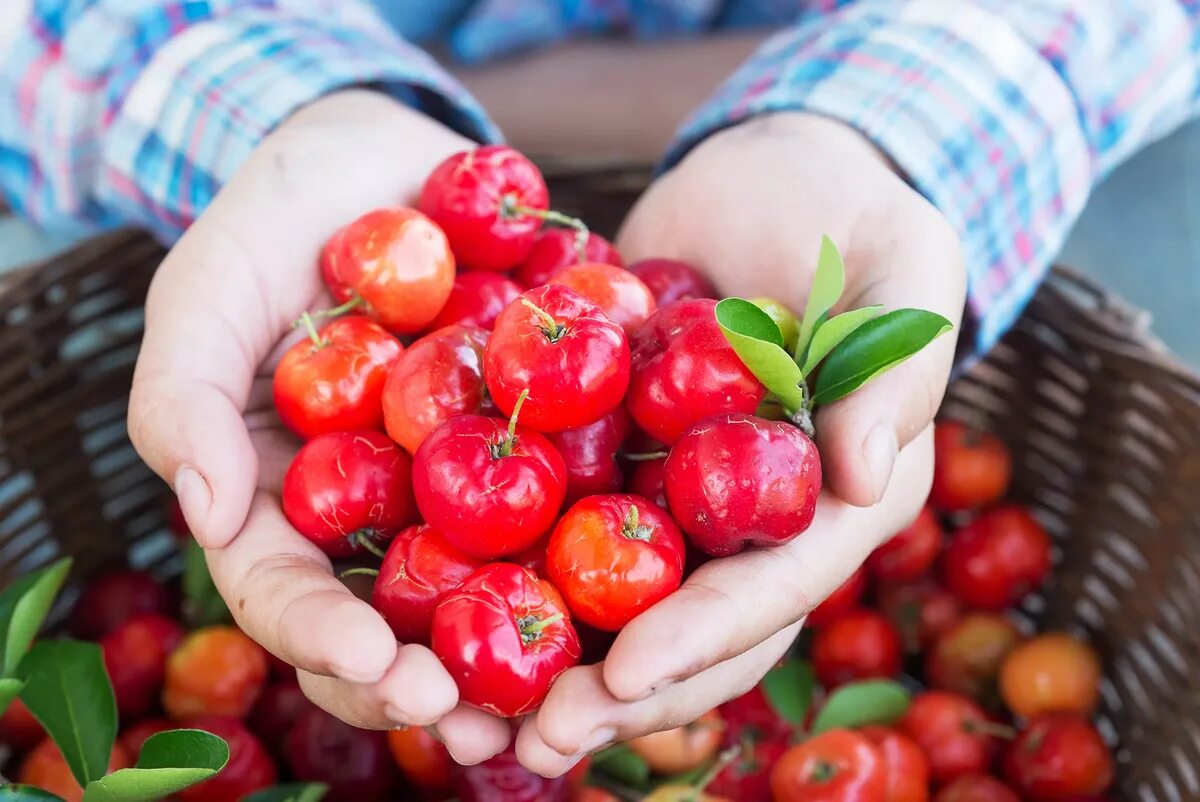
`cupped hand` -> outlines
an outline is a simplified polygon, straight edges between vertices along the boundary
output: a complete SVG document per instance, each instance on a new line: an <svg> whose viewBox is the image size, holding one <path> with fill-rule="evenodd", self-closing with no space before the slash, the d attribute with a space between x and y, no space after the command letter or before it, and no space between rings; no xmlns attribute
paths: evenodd
<svg viewBox="0 0 1200 802"><path fill-rule="evenodd" d="M752 687L789 647L805 615L854 571L875 547L913 520L927 496L932 473L931 423L949 380L955 337L948 335L854 394L818 411L815 423L826 483L812 527L785 547L753 550L705 564L674 594L633 621L621 632L603 665L571 669L558 680L540 711L524 723L517 739L517 756L532 770L552 776L563 773L588 752L612 742L679 725ZM895 173L887 161L863 136L837 122L800 113L783 113L755 119L708 138L648 190L627 219L617 246L628 261L654 256L682 259L704 269L724 295L769 296L803 311L822 236L827 234L840 248L846 264L846 292L834 313L879 303L888 309L915 307L937 312L957 325L964 309L965 277L957 237L941 215Z"/></svg>
<svg viewBox="0 0 1200 802"><path fill-rule="evenodd" d="M503 749L510 737L507 723L459 706L456 686L433 654L423 646L398 644L382 617L334 578L328 557L289 525L278 504L283 474L300 443L281 426L272 406L271 379L274 363L299 335L290 326L304 311L332 307L316 266L321 245L337 228L372 208L413 202L428 172L448 155L473 146L468 140L381 94L354 89L329 96L298 112L264 141L165 258L147 298L145 335L131 391L129 431L139 454L176 491L188 525L206 552L212 576L241 628L276 655L298 668L304 691L321 706L350 723L371 728L435 724L457 759L475 763Z"/></svg>

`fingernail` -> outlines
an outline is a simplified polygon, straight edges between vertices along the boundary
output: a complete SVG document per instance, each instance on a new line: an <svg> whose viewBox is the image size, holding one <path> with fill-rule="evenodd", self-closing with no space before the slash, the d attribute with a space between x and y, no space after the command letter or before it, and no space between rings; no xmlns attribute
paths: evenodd
<svg viewBox="0 0 1200 802"><path fill-rule="evenodd" d="M174 479L173 488L186 521L191 531L196 534L196 539L203 544L200 534L203 530L202 525L207 519L212 500L211 491L206 481L195 469L185 465L179 468Z"/></svg>
<svg viewBox="0 0 1200 802"><path fill-rule="evenodd" d="M598 750L615 740L616 734L616 728L609 726L599 728L595 731L585 740L578 756L581 758Z"/></svg>
<svg viewBox="0 0 1200 802"><path fill-rule="evenodd" d="M880 501L889 483L898 449L898 445L894 429L891 425L882 423L875 426L869 433L864 441L862 450L870 476L874 499L876 503Z"/></svg>

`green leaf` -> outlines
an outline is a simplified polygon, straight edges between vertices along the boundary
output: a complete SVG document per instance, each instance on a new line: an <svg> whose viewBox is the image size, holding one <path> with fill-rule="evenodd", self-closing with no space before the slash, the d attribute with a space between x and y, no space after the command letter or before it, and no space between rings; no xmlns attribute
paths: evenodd
<svg viewBox="0 0 1200 802"><path fill-rule="evenodd" d="M183 607L185 617L194 627L199 627L225 623L232 619L226 604L218 592L208 570L204 551L195 540L189 539L184 550L185 566L183 579L184 597Z"/></svg>
<svg viewBox="0 0 1200 802"><path fill-rule="evenodd" d="M828 313L840 298L844 289L845 273L842 258L836 246L828 236L823 236L819 253L817 264L805 310L802 318L794 354L798 356L806 351L819 320Z"/></svg>
<svg viewBox="0 0 1200 802"><path fill-rule="evenodd" d="M0 680L0 715L2 715L13 700L17 698L24 686L23 682L14 678L5 678Z"/></svg>
<svg viewBox="0 0 1200 802"><path fill-rule="evenodd" d="M61 797L31 786L15 785L5 785L0 788L0 802L63 802Z"/></svg>
<svg viewBox="0 0 1200 802"><path fill-rule="evenodd" d="M168 731L155 734L145 741L135 768L119 770L90 783L84 790L83 802L153 802L215 776L227 763L229 756L229 747L223 739L206 732L188 729Z"/></svg>
<svg viewBox="0 0 1200 802"><path fill-rule="evenodd" d="M644 788L648 782L651 772L650 768L647 762L623 744L618 744L596 754L592 760L591 769L605 774L615 779L639 788Z"/></svg>
<svg viewBox="0 0 1200 802"><path fill-rule="evenodd" d="M21 693L22 700L58 746L77 781L84 787L105 774L117 729L117 713L112 687L105 669L100 647L96 644L67 640L38 642L20 663L19 674L26 684Z"/></svg>
<svg viewBox="0 0 1200 802"><path fill-rule="evenodd" d="M0 597L0 653L4 656L0 662L0 676L11 676L35 637L51 607L72 565L71 558L63 558L13 584Z"/></svg>
<svg viewBox="0 0 1200 802"><path fill-rule="evenodd" d="M814 405L828 403L844 397L875 377L894 367L915 354L939 336L953 328L952 324L941 316L931 312L914 309L899 309L867 321L846 337L826 358L818 375L812 401Z"/></svg>
<svg viewBox="0 0 1200 802"><path fill-rule="evenodd" d="M811 704L815 682L815 675L811 665L804 660L790 659L772 670L762 679L763 691L775 712L796 728L803 725Z"/></svg>
<svg viewBox="0 0 1200 802"><path fill-rule="evenodd" d="M783 338L779 328L769 315L751 302L738 298L727 298L718 303L715 310L717 322L730 345L741 360L769 391L777 396L788 411L796 411L803 403L803 374L783 346Z"/></svg>
<svg viewBox="0 0 1200 802"><path fill-rule="evenodd" d="M889 680L867 680L844 685L834 691L817 714L812 727L812 735L836 728L855 728L873 724L890 724L899 719L907 710L911 700L909 692L900 684Z"/></svg>
<svg viewBox="0 0 1200 802"><path fill-rule="evenodd" d="M802 364L802 372L807 376L813 372L818 363L848 336L868 321L881 315L883 306L871 306L846 312L823 321L817 326Z"/></svg>
<svg viewBox="0 0 1200 802"><path fill-rule="evenodd" d="M267 788L244 797L240 802L318 802L323 799L328 789L326 785L318 783L291 783Z"/></svg>

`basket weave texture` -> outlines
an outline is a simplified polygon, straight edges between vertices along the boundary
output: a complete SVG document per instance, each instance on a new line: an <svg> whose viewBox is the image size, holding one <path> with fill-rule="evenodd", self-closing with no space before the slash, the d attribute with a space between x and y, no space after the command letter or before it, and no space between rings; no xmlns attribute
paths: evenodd
<svg viewBox="0 0 1200 802"><path fill-rule="evenodd" d="M1108 735L1120 742L1117 799L1151 802L1200 801L1200 379L1172 360L1147 333L1145 317L1070 270L1055 269L1017 325L985 360L952 386L943 413L998 433L1014 451L1016 499L1030 505L1057 541L1059 562L1053 583L1026 608L1041 625L1085 632L1107 665L1102 718ZM49 262L5 277L0 290L0 585L65 553L76 556L76 579L125 560L165 575L178 570L178 559L164 525L166 488L134 455L124 428L128 391L141 333L143 301L162 250L142 234L122 231L93 241ZM586 218L600 232L611 232L646 179L640 170L557 171L549 169L557 205Z"/></svg>

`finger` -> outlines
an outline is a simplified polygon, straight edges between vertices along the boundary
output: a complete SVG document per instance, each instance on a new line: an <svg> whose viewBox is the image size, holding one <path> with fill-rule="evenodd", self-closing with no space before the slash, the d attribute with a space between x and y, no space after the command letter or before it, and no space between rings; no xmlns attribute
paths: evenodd
<svg viewBox="0 0 1200 802"><path fill-rule="evenodd" d="M621 701L608 692L602 676L602 666L577 667L563 674L556 682L536 716L525 721L517 737L516 749L518 758L528 769L544 776L558 776L568 771L585 756L607 745L691 722L718 705L749 691L786 651L799 631L799 624L794 624L777 633L752 649L648 698L633 702Z"/></svg>
<svg viewBox="0 0 1200 802"><path fill-rule="evenodd" d="M505 750L511 741L512 729L509 722L472 707L460 705L441 719L435 728L438 737L446 746L452 758L460 765L468 766L484 762Z"/></svg>
<svg viewBox="0 0 1200 802"><path fill-rule="evenodd" d="M398 649L393 633L378 612L359 599L332 575L330 561L318 548L290 527L278 506L277 500L261 492L252 503L246 525L229 546L206 551L210 573L239 626L251 637L281 659L305 671L359 683L380 682L396 660Z"/></svg>
<svg viewBox="0 0 1200 802"><path fill-rule="evenodd" d="M604 681L615 698L630 701L645 698L745 651L804 616L837 587L863 562L876 545L912 520L927 495L931 475L932 431L921 436L902 452L895 475L881 504L867 508L853 507L824 492L811 528L782 547L757 549L702 565L677 591L633 620L617 637L604 664Z"/></svg>

